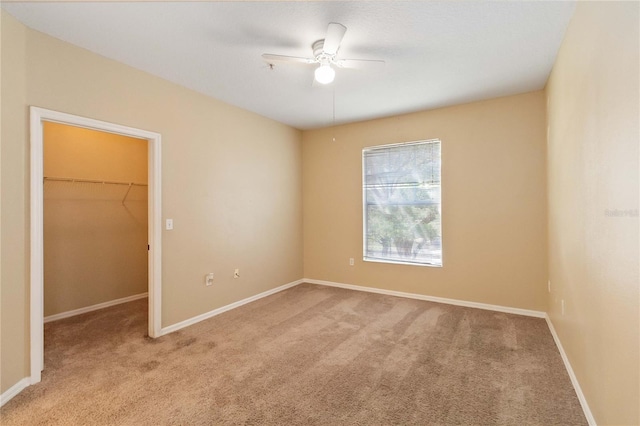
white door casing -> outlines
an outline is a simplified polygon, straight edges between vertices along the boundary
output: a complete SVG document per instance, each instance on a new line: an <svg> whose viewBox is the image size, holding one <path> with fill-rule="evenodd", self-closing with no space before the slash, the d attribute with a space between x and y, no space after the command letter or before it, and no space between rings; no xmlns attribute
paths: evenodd
<svg viewBox="0 0 640 426"><path fill-rule="evenodd" d="M148 336L155 338L161 335L161 200L161 135L157 133L31 106L30 111L30 216L30 334L30 384L38 383L41 379L41 372L44 367L43 295L44 291L43 210L43 122L47 121L148 140L148 239L149 243L148 264L148 302L149 306L148 325Z"/></svg>

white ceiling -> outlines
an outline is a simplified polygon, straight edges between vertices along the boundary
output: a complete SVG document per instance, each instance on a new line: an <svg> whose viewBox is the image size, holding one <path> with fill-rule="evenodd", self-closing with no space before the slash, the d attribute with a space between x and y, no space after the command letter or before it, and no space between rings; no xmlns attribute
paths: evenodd
<svg viewBox="0 0 640 426"><path fill-rule="evenodd" d="M544 87L576 2L548 1L476 1L472 2L430 1L389 1L245 2L122 2L4 3L1 7L27 26L226 102L300 129L325 127L333 124L333 97L335 92L335 123L341 124L536 90ZM338 58L383 59L387 64L381 73L339 69L334 83L326 87L312 86L313 66L277 64L272 71L260 56L264 53L298 56L312 56L311 43L324 37L329 22L340 22L348 28L338 54Z"/></svg>

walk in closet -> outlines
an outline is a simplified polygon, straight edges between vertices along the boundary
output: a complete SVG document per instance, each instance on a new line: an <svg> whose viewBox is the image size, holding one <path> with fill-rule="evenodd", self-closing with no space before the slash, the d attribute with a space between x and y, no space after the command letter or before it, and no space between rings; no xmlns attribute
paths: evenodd
<svg viewBox="0 0 640 426"><path fill-rule="evenodd" d="M45 322L102 305L144 296L148 288L147 253L147 194L147 141L88 129L48 122L44 126L44 310Z"/></svg>

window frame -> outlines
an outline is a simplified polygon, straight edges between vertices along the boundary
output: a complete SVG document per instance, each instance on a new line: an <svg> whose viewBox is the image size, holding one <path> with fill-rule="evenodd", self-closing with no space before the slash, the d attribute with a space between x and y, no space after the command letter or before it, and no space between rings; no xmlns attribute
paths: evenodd
<svg viewBox="0 0 640 426"><path fill-rule="evenodd" d="M363 261L367 262L428 267L440 268L444 267L443 230L444 228L443 223L442 206L443 202L442 197L442 140L438 138L418 140L412 141L364 147L362 150L361 159L362 163L361 167L362 205L362 239ZM394 259L390 259L372 258L367 256L367 214L366 177L365 152L370 151L386 149L411 145L431 144L432 143L440 143L440 164L439 173L440 183L439 187L440 193L439 211L440 221L440 242L441 252L439 264L435 263L405 261Z"/></svg>

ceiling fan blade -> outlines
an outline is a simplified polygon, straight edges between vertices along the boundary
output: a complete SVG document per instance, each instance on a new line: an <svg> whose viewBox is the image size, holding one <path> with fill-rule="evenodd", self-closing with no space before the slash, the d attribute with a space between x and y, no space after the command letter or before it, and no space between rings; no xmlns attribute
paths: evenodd
<svg viewBox="0 0 640 426"><path fill-rule="evenodd" d="M337 23L330 23L327 29L327 33L324 41L323 50L327 55L335 55L339 48L342 40L347 29L344 25Z"/></svg>
<svg viewBox="0 0 640 426"><path fill-rule="evenodd" d="M340 60L336 60L335 63L338 67L342 68L346 68L364 70L379 71L384 69L385 65L385 61L381 60L375 60L353 59L342 59Z"/></svg>
<svg viewBox="0 0 640 426"><path fill-rule="evenodd" d="M298 63L307 64L313 64L316 62L315 59L311 58L298 57L281 55L271 54L263 54L262 57L265 61L269 63L273 61L284 62Z"/></svg>

